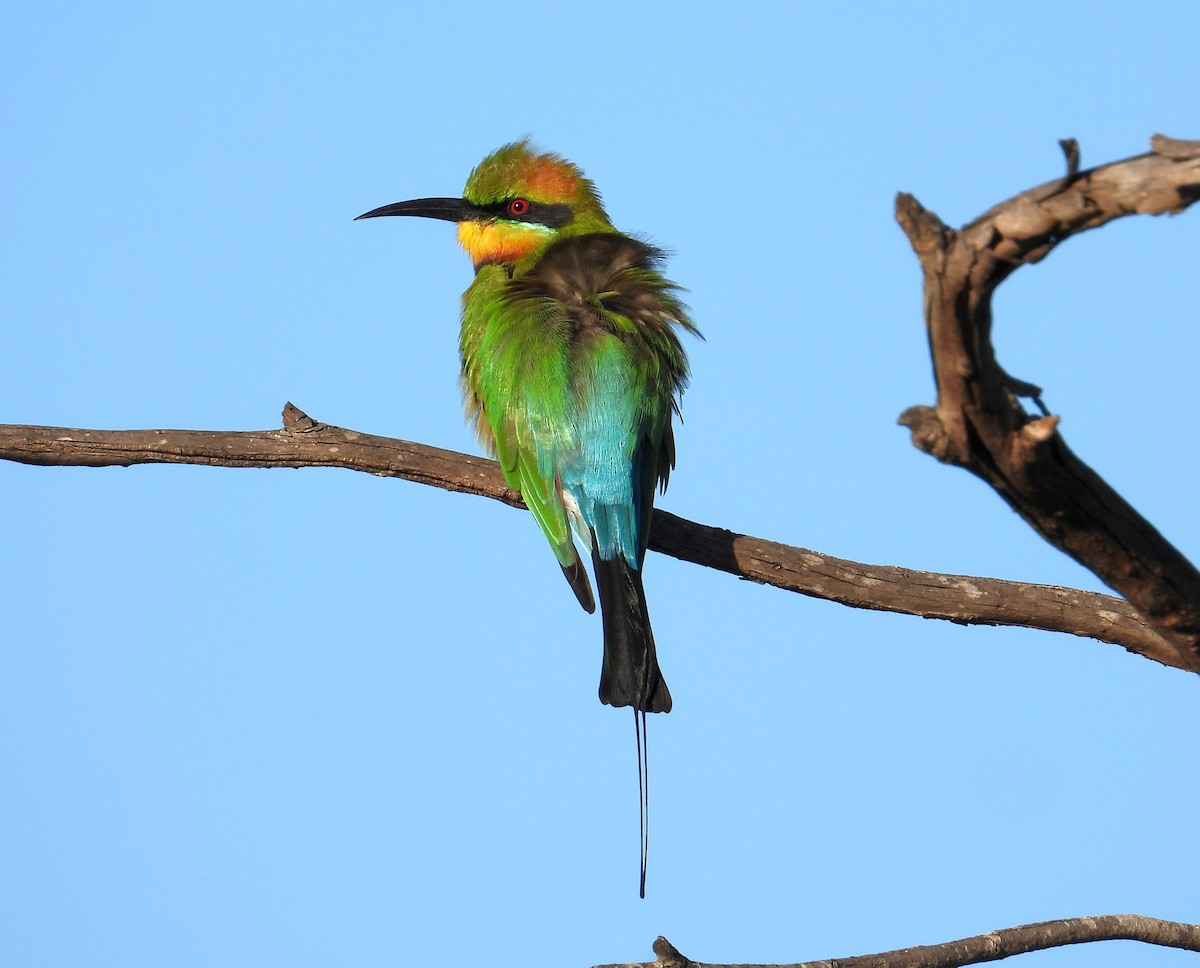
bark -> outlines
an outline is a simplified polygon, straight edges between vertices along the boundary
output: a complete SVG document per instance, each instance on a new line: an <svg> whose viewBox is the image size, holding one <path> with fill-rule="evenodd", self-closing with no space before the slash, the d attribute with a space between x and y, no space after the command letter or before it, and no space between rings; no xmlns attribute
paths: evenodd
<svg viewBox="0 0 1200 968"><path fill-rule="evenodd" d="M1200 951L1200 925L1162 920L1134 914L1121 914L1065 919L1014 927L936 945L907 948L883 953L806 962L789 965L723 965L690 961L661 936L654 943L656 958L654 962L605 965L596 968L950 968L998 960L1015 955L1067 945L1113 940L1128 940L1192 951Z"/></svg>
<svg viewBox="0 0 1200 968"><path fill-rule="evenodd" d="M1177 652L1126 603L1110 596L1061 587L863 564L690 521L656 509L651 535L652 550L763 584L856 607L941 619L963 624L1024 626L1096 638L1173 667L1184 668ZM399 478L495 499L515 507L524 507L519 495L507 488L495 462L412 442L370 435L319 423L288 403L282 429L241 432L170 430L132 430L114 431L25 426L0 426L0 458L34 465L102 467L152 463L192 464L225 467L334 467Z"/></svg>
<svg viewBox="0 0 1200 968"><path fill-rule="evenodd" d="M1067 174L1003 202L956 232L906 194L897 196L896 215L924 269L924 308L937 386L936 405L912 407L901 416L918 448L982 477L1039 533L1122 594L1125 599L1067 588L857 563L655 512L650 548L737 577L848 605L970 624L1015 625L1090 636L1177 668L1200 672L1200 572L1068 448L1058 429L1059 418L1045 413L1039 388L1010 376L996 359L991 340L991 298L996 287L1019 266L1039 261L1065 238L1125 215L1177 213L1200 197L1200 144L1154 136L1151 153L1080 172L1078 145L1066 140ZM318 423L288 403L281 429L245 432L162 430L111 431L0 425L0 459L47 466L125 466L148 463L176 463L228 467L334 467L405 479L523 507L520 496L507 488L494 461ZM794 968L951 968L1064 945L1124 939L1200 952L1200 926L1133 915L1109 915L1024 925L937 945L785 966ZM661 936L653 945L657 959L636 968L766 968L693 963ZM1020 399L1033 399L1041 413L1030 416Z"/></svg>
<svg viewBox="0 0 1200 968"><path fill-rule="evenodd" d="M996 358L991 339L991 297L997 286L1020 266L1039 261L1065 239L1125 215L1178 213L1200 198L1200 144L1154 136L1150 153L1079 172L1077 144L1062 142L1067 158L1067 174L1001 203L956 232L906 194L898 195L895 212L924 270L924 308L937 388L936 405L911 407L899 420L911 429L914 445L944 462L964 467L987 482L1032 528L1120 593L1177 652L1181 667L1200 672L1200 571L1069 448L1058 429L1059 417L1045 413L1039 388L1010 376ZM1020 401L1032 398L1041 413L1029 415Z"/></svg>

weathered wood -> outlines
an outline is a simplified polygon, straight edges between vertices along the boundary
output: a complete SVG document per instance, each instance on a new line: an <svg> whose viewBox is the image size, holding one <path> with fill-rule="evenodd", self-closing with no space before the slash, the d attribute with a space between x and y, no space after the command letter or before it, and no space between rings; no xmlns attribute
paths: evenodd
<svg viewBox="0 0 1200 968"><path fill-rule="evenodd" d="M941 619L963 624L1024 626L1090 637L1115 644L1166 665L1184 668L1175 650L1126 603L1110 596L1060 587L862 564L689 521L656 509L649 547L664 554L760 583L856 607ZM334 467L399 478L498 500L515 507L524 507L518 494L507 488L498 466L493 461L411 442L366 434L318 423L288 403L284 411L284 426L276 430L221 432L177 430L134 430L110 431L28 426L0 426L0 458L29 464L90 467L166 463L230 467Z"/></svg>
<svg viewBox="0 0 1200 968"><path fill-rule="evenodd" d="M883 953L820 960L787 965L719 964L691 961L660 935L654 943L655 962L601 965L596 968L953 968L999 960L1016 955L1063 946L1112 940L1128 940L1191 951L1200 951L1200 925L1162 920L1135 914L1118 914L1064 919L1012 927L940 944L907 948Z"/></svg>
<svg viewBox="0 0 1200 968"><path fill-rule="evenodd" d="M1066 238L1125 215L1177 213L1200 197L1200 144L1154 136L1151 153L1080 172L1075 142L1063 142L1069 165L1065 176L1016 195L955 232L906 193L897 197L896 214L924 270L924 310L937 388L937 405L910 407L899 420L911 429L914 445L944 462L964 467L984 480L1044 538L1088 568L1132 604L1179 653L1181 666L1200 672L1200 573L1176 548L1068 447L1058 429L1059 418L1045 413L1038 388L1010 376L996 359L991 340L993 291L1015 268L1038 261ZM1042 412L1031 416L1019 400L1032 397Z"/></svg>

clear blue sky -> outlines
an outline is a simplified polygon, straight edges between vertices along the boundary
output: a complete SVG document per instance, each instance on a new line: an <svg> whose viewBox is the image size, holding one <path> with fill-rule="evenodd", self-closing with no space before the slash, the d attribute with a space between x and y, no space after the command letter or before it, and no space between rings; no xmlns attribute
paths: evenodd
<svg viewBox="0 0 1200 968"><path fill-rule="evenodd" d="M925 944L1037 919L1129 911L1200 921L1196 830L1200 680L1093 641L1024 630L970 629L818 603L652 554L645 581L675 713L651 721L652 835L648 899L638 901L636 779L631 719L596 702L601 626L578 609L531 519L492 502L349 472L185 468L49 469L0 464L0 964L18 966L578 965L648 958L660 932L698 960L783 962ZM84 427L272 428L288 399L323 422L475 452L456 389L456 310L471 269L444 223L351 218L402 197L457 194L473 164L523 133L579 162L602 188L615 223L664 244L708 342L695 344L676 474L661 507L693 519L862 561L1099 588L1091 576L1042 542L979 481L917 452L894 420L906 406L933 401L916 262L891 215L894 192L907 189L953 225L1063 169L1056 138L1078 137L1086 166L1142 152L1152 132L1200 138L1197 8L1187 4L585 4L20 3L1 13L0 421ZM1173 219L1128 219L1070 243L1001 287L996 342L1012 373L1043 385L1066 439L1191 557L1199 557L1196 305L1200 212ZM1196 956L1113 943L1026 958L1028 965L1194 965Z"/></svg>

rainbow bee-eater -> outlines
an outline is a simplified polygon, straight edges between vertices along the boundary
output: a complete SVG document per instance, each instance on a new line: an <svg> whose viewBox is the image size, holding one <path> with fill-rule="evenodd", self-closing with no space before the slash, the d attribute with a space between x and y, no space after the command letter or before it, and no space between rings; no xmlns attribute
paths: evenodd
<svg viewBox="0 0 1200 968"><path fill-rule="evenodd" d="M599 696L604 704L634 707L638 738L641 799L645 799L645 714L670 711L673 702L658 664L642 581L656 488L666 486L675 456L671 422L689 374L678 330L696 331L677 296L679 289L661 274L662 252L642 241L618 232L607 215L593 183L572 163L519 141L496 150L470 173L462 198L422 198L383 206L358 217L420 216L456 222L458 241L474 262L475 278L463 295L460 344L465 405L482 443L499 461L508 485L521 494L545 535L582 607L593 613L596 601L572 531L592 559L602 615L604 647ZM643 811L643 893L645 870L645 816Z"/></svg>

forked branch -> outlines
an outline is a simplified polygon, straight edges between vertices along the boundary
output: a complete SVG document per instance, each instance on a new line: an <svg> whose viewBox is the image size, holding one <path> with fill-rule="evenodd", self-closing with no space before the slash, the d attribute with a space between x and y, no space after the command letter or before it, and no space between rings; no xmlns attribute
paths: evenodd
<svg viewBox="0 0 1200 968"><path fill-rule="evenodd" d="M1045 413L1039 388L1011 377L996 359L991 340L993 291L1015 268L1039 261L1066 238L1125 215L1179 213L1200 197L1200 142L1153 137L1151 153L1079 172L1077 144L1063 141L1068 167L1064 176L1010 198L955 232L908 194L898 195L895 213L923 267L925 315L937 387L937 405L910 407L899 420L911 429L914 444L944 462L964 467L983 479L1045 539L1088 568L1131 603L1176 650L1183 667L1200 672L1200 572L1144 518L1068 448L1058 429L1059 418ZM1031 417L1019 398L1033 398L1042 413Z"/></svg>
<svg viewBox="0 0 1200 968"><path fill-rule="evenodd" d="M926 314L938 383L937 406L912 408L903 415L918 446L946 462L959 463L985 479L1046 538L1090 568L1129 601L1072 589L862 564L690 522L659 510L655 512L652 549L754 581L845 604L970 624L1017 625L1094 637L1183 670L1200 671L1200 573L1067 448L1057 431L1057 417L1030 418L1017 397L1041 397L1037 388L1010 377L997 363L990 341L990 293L1015 267L1039 260L1062 239L1125 214L1181 211L1200 195L1200 144L1156 137L1150 154L1079 173L1077 146L1066 142L1067 175L1009 200L955 233L906 194L897 199L897 215L925 269ZM317 423L289 404L281 430L254 432L110 431L18 426L0 427L0 458L34 464L101 466L141 463L186 463L233 467L337 467L399 477L522 506L492 461Z"/></svg>

